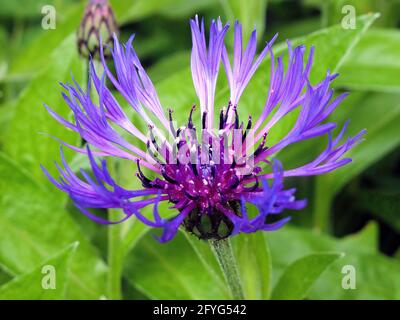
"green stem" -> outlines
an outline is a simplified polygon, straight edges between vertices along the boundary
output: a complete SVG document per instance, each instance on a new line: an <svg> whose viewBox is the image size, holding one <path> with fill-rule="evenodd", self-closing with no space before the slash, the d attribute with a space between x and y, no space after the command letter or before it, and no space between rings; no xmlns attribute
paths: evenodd
<svg viewBox="0 0 400 320"><path fill-rule="evenodd" d="M107 284L108 298L112 300L118 300L122 299L121 283L122 279L123 262L124 256L122 248L122 241L121 237L123 225L121 224L116 224L108 226L108 268L109 266L108 275L108 280ZM117 161L110 161L110 168L111 174L118 182L121 176L119 168ZM109 221L116 221L120 220L123 215L120 209L109 209L108 211Z"/></svg>
<svg viewBox="0 0 400 320"><path fill-rule="evenodd" d="M112 300L118 300L122 299L121 292L122 264L123 256L122 257L120 232L121 226L119 225L109 225L108 228L108 268L109 266L107 288L108 294L108 298ZM115 221L121 218L121 214L119 210L111 209L109 211L109 217L110 221Z"/></svg>
<svg viewBox="0 0 400 320"><path fill-rule="evenodd" d="M236 261L232 248L231 243L229 238L221 240L210 240L209 242L212 249L217 259L222 270L234 300L243 300L244 296L242 286L241 284Z"/></svg>
<svg viewBox="0 0 400 320"><path fill-rule="evenodd" d="M326 233L330 233L330 212L334 195L332 192L328 179L325 177L317 177L316 182L314 200L314 228L317 232Z"/></svg>
<svg viewBox="0 0 400 320"><path fill-rule="evenodd" d="M326 28L329 26L330 22L330 15L332 11L332 4L329 2L331 1L325 1L325 2L321 4L321 26L322 28Z"/></svg>

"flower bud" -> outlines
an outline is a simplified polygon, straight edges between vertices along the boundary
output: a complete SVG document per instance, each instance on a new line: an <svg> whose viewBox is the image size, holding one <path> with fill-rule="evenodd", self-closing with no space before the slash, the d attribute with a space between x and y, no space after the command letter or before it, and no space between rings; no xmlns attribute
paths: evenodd
<svg viewBox="0 0 400 320"><path fill-rule="evenodd" d="M118 33L118 27L112 9L107 0L90 0L85 10L85 14L84 15L77 33L78 43L78 49L81 56L86 58L90 56L95 58L100 56L100 43L102 42L104 49L104 56L109 58L110 54L106 46L112 46L113 42L113 35Z"/></svg>

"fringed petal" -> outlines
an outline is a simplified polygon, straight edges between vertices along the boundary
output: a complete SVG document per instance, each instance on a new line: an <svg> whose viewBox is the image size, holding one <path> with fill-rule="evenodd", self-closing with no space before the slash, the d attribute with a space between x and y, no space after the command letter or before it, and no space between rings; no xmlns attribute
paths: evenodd
<svg viewBox="0 0 400 320"><path fill-rule="evenodd" d="M215 90L222 54L224 47L224 41L225 35L229 27L229 25L222 26L221 20L219 18L217 21L213 20L211 24L208 48L206 42L206 36L204 28L204 19L200 22L197 16L195 18L190 20L190 24L192 35L192 42L193 44L191 58L191 65L193 81L196 92L200 102L201 113L206 115L207 119L206 124L206 128L213 129L214 105Z"/></svg>

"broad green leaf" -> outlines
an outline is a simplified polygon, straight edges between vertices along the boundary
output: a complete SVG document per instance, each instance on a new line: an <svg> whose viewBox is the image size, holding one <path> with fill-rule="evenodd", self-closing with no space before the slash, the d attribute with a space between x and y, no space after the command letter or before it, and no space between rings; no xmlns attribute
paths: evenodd
<svg viewBox="0 0 400 320"><path fill-rule="evenodd" d="M237 260L240 277L246 299L259 300L269 299L270 293L272 267L268 243L264 239L262 232L259 232L251 234L242 234L233 238L232 241Z"/></svg>
<svg viewBox="0 0 400 320"><path fill-rule="evenodd" d="M369 253L373 253L375 254L379 252L379 227L377 223L371 220L360 232L347 236L341 240L341 244L345 247L350 247L354 248L358 247L360 251L361 250L365 251Z"/></svg>
<svg viewBox="0 0 400 320"><path fill-rule="evenodd" d="M57 300L66 299L67 290L70 281L69 277L69 273L71 262L79 243L75 243L49 259L43 262L33 270L16 277L4 285L0 287L0 300L11 300L15 299L22 300ZM55 288L49 287L43 287L43 285L49 285L54 281ZM49 277L53 276L54 271L54 280Z"/></svg>
<svg viewBox="0 0 400 320"><path fill-rule="evenodd" d="M330 25L337 24L342 22L347 23L348 19L352 18L354 14L360 15L372 12L379 12L382 14L382 18L376 23L381 26L395 26L397 20L395 1L358 0L304 0L304 4L319 8L321 11L322 21L324 25ZM357 23L354 28L358 28Z"/></svg>
<svg viewBox="0 0 400 320"><path fill-rule="evenodd" d="M80 242L70 273L71 281L69 293L69 298L98 299L104 292L104 278L106 270L106 266L64 208L64 204L54 187L50 189L33 179L27 168L21 167L4 155L0 155L0 264L4 266L15 275L20 275L40 264L44 260L48 259L69 244L76 241Z"/></svg>
<svg viewBox="0 0 400 320"><path fill-rule="evenodd" d="M0 263L0 285L2 285L11 280L12 278L12 272L10 275L10 272L6 270L5 271L4 265L3 267Z"/></svg>
<svg viewBox="0 0 400 320"><path fill-rule="evenodd" d="M134 287L152 299L227 299L229 296L217 285L213 285L214 281L214 277L210 274L210 270L206 269L182 234L178 233L174 240L165 244L158 243L154 238L149 235L145 236L129 254L125 262L125 270L124 275Z"/></svg>
<svg viewBox="0 0 400 320"><path fill-rule="evenodd" d="M332 73L338 72L346 57L351 53L353 49L365 33L379 16L379 14L374 14L370 13L357 18L357 29L343 30L341 24L315 32L305 37L303 41L296 41L296 43L301 43L307 45L315 45L316 49L316 53L311 74L311 82L320 81L326 74L327 69L331 70Z"/></svg>
<svg viewBox="0 0 400 320"><path fill-rule="evenodd" d="M368 90L386 92L400 92L400 62L398 58L400 54L400 31L393 29L370 29L347 58L345 62L340 69L341 76L335 81L335 85L347 88L359 90Z"/></svg>
<svg viewBox="0 0 400 320"><path fill-rule="evenodd" d="M317 253L315 254L311 254L297 260L287 267L274 289L272 295L272 299L279 300L301 300L305 298L311 286L330 265L336 260L343 256L338 253Z"/></svg>
<svg viewBox="0 0 400 320"><path fill-rule="evenodd" d="M70 38L75 32L79 26L79 22L83 14L84 7L84 3L82 2L77 5L75 5L65 11L65 19L58 19L56 29L54 30L42 30L39 36L36 38L17 55L12 59L8 76L8 78L14 79L30 77L42 68L46 66L51 59L57 60L60 62L64 62L63 55L55 56L51 57L53 51L61 45L65 40ZM71 42L68 49L77 52L77 50L75 42Z"/></svg>
<svg viewBox="0 0 400 320"><path fill-rule="evenodd" d="M359 234L350 236L339 240L326 235L313 232L309 230L287 226L277 232L268 233L267 237L270 244L273 266L273 278L275 284L288 266L301 257L322 252L343 252L346 256L336 262L320 277L307 294L307 298L316 299L398 299L400 294L400 279L392 275L398 274L400 266L399 262L377 253L376 248L376 230L370 226ZM342 271L346 265L354 266L356 270L356 290L346 290L342 288L342 280L345 275Z"/></svg>
<svg viewBox="0 0 400 320"><path fill-rule="evenodd" d="M15 113L8 130L5 140L5 152L7 153L38 179L47 179L41 170L40 165L41 164L48 168L52 172L57 172L52 162L56 159L59 159L59 147L60 143L46 135L51 135L74 145L77 140L77 135L60 124L51 117L43 105L45 103L62 116L68 119L69 109L61 95L62 89L58 82L71 82L71 72L74 72L77 81L79 82L83 74L83 67L78 58L74 46L76 37L72 36L62 43L54 52L49 63L47 68L40 73L33 79L20 96L15 106Z"/></svg>
<svg viewBox="0 0 400 320"><path fill-rule="evenodd" d="M400 269L400 265L399 261L380 255L360 254L358 255L352 255L341 260L340 263L336 264L317 281L310 292L309 297L311 299L353 300L380 300L384 299L391 300L396 300L400 299L400 280L398 276ZM350 266L350 268L354 268L356 284L354 289L344 289L341 282L346 282L346 276L351 276L346 266Z"/></svg>

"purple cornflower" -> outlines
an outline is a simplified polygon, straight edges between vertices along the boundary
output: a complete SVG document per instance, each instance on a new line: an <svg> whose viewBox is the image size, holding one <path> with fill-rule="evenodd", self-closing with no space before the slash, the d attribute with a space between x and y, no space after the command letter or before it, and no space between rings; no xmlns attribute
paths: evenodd
<svg viewBox="0 0 400 320"><path fill-rule="evenodd" d="M197 107L188 108L188 122L179 128L174 123L172 109L166 114L153 85L141 64L132 46L133 36L124 46L114 37L114 48L111 52L115 68L115 75L108 69L102 51L104 75L99 78L92 63L90 71L89 89L93 83L98 96L98 102L94 102L89 91L85 92L76 82L73 86L65 83L63 97L74 113L75 122L64 120L47 106L49 113L63 125L79 134L88 144L87 148L80 148L62 143L74 150L88 155L92 169L92 176L82 170L79 178L70 168L62 155L63 167L57 165L61 175L57 181L44 169L47 176L58 188L67 193L81 211L90 218L100 223L111 224L122 222L133 215L147 226L164 229L159 241L165 242L172 239L181 225L202 239L222 239L242 232L249 233L259 230L271 231L282 227L289 219L288 217L269 224L266 220L286 209L299 210L305 207L307 201L294 199L295 189L284 189L283 182L285 176L308 176L326 173L345 165L352 159L341 157L359 141L365 130L340 145L347 123L336 138L331 137L337 123L323 123L344 98L346 93L334 98L330 83L336 76L328 73L323 81L313 87L309 81L314 49L313 47L306 62L304 46L293 48L288 41L289 63L284 71L282 56L276 59L271 48L276 38L275 36L256 57L256 29L251 35L246 48L242 45L242 26L236 21L234 28L234 48L231 62L223 40L230 25L222 25L220 19L211 23L208 44L203 23L196 18L190 21L193 45L191 59L191 66L194 85L199 100L201 136L196 128L192 117ZM270 89L265 104L256 120L249 116L246 125L240 122L237 110L242 93L262 61L269 53L271 60ZM272 157L285 147L294 143L327 134L330 140L327 147L315 160L298 168L284 170L280 162ZM127 159L137 162L138 170L137 175L144 187L140 190L128 190L120 187L110 175L105 160L96 163L96 156L108 156ZM215 90L221 61L224 67L230 87L229 102L214 119ZM284 116L297 109L301 109L293 128L278 142L268 146L267 135ZM105 83L105 79L109 80L147 126L148 135L132 123ZM121 208L126 216L120 221L106 221L88 210L94 208ZM158 206L160 202L169 202L176 215L172 220L160 217ZM125 138L119 129L138 139L140 145L133 145ZM140 209L153 205L153 217L145 216ZM246 203L258 208L258 215L247 214Z"/></svg>

